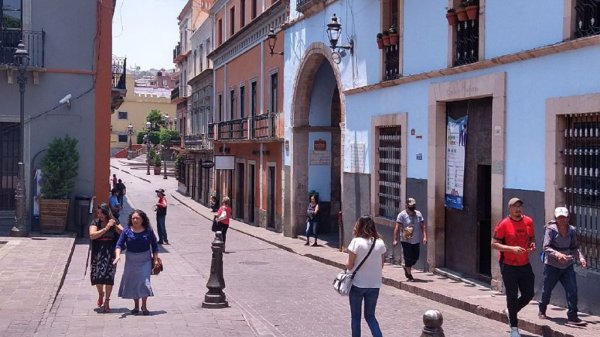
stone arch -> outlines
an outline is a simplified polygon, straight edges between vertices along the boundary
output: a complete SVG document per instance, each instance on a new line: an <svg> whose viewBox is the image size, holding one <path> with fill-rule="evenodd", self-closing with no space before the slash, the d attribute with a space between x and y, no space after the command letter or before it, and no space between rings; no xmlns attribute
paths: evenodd
<svg viewBox="0 0 600 337"><path fill-rule="evenodd" d="M290 115L291 137L291 171L290 188L285 190L290 190L290 214L291 236L296 237L302 230L306 217L306 207L308 199L303 197L308 195L308 160L307 156L309 143L308 137L310 128L309 121L309 112L312 92L316 75L323 62L328 62L333 73L339 97L340 121L339 125L340 135L339 162L333 163L333 153L331 165L339 165L339 175L340 185L343 186L343 152L345 117L345 101L340 71L337 65L333 60L331 49L326 45L320 42L315 42L308 47L299 67L294 81ZM340 205L343 193L340 186ZM336 210L342 206L336 206L331 209Z"/></svg>

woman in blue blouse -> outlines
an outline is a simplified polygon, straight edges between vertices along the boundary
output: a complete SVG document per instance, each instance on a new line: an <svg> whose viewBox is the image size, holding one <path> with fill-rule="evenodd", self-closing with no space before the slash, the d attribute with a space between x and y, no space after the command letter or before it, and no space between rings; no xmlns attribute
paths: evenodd
<svg viewBox="0 0 600 337"><path fill-rule="evenodd" d="M147 308L147 298L153 295L150 280L152 265L158 264L158 250L157 239L150 225L149 219L145 212L139 210L135 210L128 216L128 226L123 229L116 245L114 265L121 259L121 251L125 246L127 250L126 258L124 270L119 289L118 296L122 298L134 299L134 309L130 312L137 315L140 311L139 300L142 299L141 309L142 315L149 315L150 313Z"/></svg>

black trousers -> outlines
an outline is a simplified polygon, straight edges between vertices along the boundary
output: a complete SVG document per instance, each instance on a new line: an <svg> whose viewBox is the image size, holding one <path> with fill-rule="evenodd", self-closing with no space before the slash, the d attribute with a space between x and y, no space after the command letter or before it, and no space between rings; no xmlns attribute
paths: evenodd
<svg viewBox="0 0 600 337"><path fill-rule="evenodd" d="M517 327L518 325L517 313L529 303L534 298L534 287L535 277L530 264L522 266L514 266L505 264L501 264L501 271L506 292L507 309L508 309L510 324L511 327Z"/></svg>

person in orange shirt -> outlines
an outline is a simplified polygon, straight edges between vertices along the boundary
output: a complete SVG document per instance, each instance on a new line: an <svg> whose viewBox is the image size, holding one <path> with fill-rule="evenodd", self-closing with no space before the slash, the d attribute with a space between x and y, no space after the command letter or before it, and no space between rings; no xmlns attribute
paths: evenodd
<svg viewBox="0 0 600 337"><path fill-rule="evenodd" d="M164 244L168 245L169 243L167 235L166 226L167 202L165 195L165 190L161 188L155 191L159 199L158 200L155 206L156 217L158 236L159 236L158 240L158 244Z"/></svg>
<svg viewBox="0 0 600 337"><path fill-rule="evenodd" d="M221 231L224 244L223 247L223 252L225 252L226 235L229 225L230 219L232 215L232 210L230 206L231 204L230 198L227 195L222 198L221 206L218 210L214 218L218 223L219 227L218 231Z"/></svg>
<svg viewBox="0 0 600 337"><path fill-rule="evenodd" d="M491 243L491 247L499 251L499 261L506 292L507 308L504 313L507 314L511 330L510 337L520 337L518 326L517 313L531 301L534 295L534 287L535 277L529 262L529 254L535 250L534 222L531 218L523 214L522 208L523 204L522 200L516 197L510 199L508 204L509 215L500 222L496 227Z"/></svg>

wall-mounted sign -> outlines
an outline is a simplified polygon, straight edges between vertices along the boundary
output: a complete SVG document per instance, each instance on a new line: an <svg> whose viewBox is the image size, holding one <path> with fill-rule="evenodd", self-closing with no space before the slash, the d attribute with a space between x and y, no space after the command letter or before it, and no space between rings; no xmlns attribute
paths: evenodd
<svg viewBox="0 0 600 337"><path fill-rule="evenodd" d="M326 151L327 149L327 144L326 140L319 138L320 139L316 139L313 143L313 150L316 151Z"/></svg>
<svg viewBox="0 0 600 337"><path fill-rule="evenodd" d="M215 155L214 157L215 169L226 170L233 170L234 168L235 156L221 155Z"/></svg>
<svg viewBox="0 0 600 337"><path fill-rule="evenodd" d="M202 168L207 169L213 168L215 166L215 162L211 161L203 161L201 164Z"/></svg>

